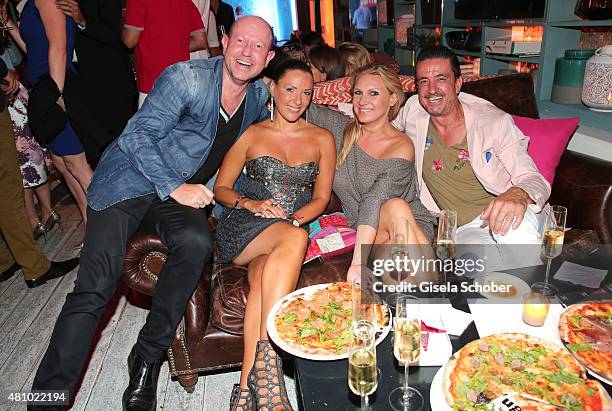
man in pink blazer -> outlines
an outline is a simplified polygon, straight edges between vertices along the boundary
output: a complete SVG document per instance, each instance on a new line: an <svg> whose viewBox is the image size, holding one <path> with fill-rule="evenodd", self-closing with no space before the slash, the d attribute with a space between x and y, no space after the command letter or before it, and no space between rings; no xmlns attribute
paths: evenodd
<svg viewBox="0 0 612 411"><path fill-rule="evenodd" d="M415 147L415 165L421 190L421 201L432 213L443 209L454 209L458 211L457 244L534 244L540 242L541 213L550 194L550 185L541 175L527 152L528 139L515 125L511 116L484 99L461 92L462 80L457 57L445 46L420 51L416 66L416 80L418 95L410 98L392 124L412 137Z"/></svg>

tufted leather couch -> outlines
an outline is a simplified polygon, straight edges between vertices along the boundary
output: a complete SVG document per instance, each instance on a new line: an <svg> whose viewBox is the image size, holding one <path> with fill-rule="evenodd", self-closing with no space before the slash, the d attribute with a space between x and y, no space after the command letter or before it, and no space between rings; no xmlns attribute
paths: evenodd
<svg viewBox="0 0 612 411"><path fill-rule="evenodd" d="M189 391L193 390L200 372L210 372L240 366L242 354L242 325L248 287L245 268L230 264L220 265L213 262L212 266L205 267L197 288L188 304L185 314L176 332L176 337L168 351L168 357L171 373ZM550 203L568 206L568 226L578 229L568 232L566 244L577 243L590 244L599 240L605 243L612 243L612 163L565 151L557 170ZM168 251L155 234L137 233L128 244L123 271L123 279L131 288L148 295L154 294L157 275L163 266ZM464 84L464 91L486 98L509 113L537 118L538 114L531 78L527 75L509 75ZM304 266L298 284L298 288L314 284L343 280L351 258L349 253L326 261L312 262ZM326 212L340 211L340 205L335 195Z"/></svg>

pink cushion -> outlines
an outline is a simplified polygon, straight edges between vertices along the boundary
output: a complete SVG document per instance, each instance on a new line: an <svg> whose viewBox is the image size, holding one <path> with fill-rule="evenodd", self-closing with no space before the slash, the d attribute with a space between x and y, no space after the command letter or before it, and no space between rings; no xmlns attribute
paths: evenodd
<svg viewBox="0 0 612 411"><path fill-rule="evenodd" d="M579 118L545 119L534 119L517 116L512 116L516 125L522 132L522 133L530 138L528 152L542 175L552 185L554 178L556 168L565 149L579 122Z"/></svg>

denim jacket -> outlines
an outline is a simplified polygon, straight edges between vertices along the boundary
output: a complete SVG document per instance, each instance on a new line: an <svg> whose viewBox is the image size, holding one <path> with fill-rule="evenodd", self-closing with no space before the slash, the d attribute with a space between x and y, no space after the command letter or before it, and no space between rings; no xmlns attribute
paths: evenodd
<svg viewBox="0 0 612 411"><path fill-rule="evenodd" d="M154 193L162 200L166 200L173 191L192 177L207 159L215 137L220 107L223 57L204 60L193 60L172 65L161 74L140 110L130 120L122 134L105 151L97 167L88 191L88 205L95 210L101 210L125 200ZM268 92L263 82L259 80L249 84L246 95L245 109L240 134L249 126L269 115L267 107Z"/></svg>

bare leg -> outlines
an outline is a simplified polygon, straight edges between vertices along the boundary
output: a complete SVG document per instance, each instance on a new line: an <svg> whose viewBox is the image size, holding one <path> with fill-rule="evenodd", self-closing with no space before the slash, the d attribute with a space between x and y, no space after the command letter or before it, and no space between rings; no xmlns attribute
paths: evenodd
<svg viewBox="0 0 612 411"><path fill-rule="evenodd" d="M243 360L241 372L240 385L241 388L247 388L247 376L254 362L256 345L260 335L261 303L261 280L264 266L267 256L259 256L252 260L249 264L248 276L250 288L245 311L244 324L244 343Z"/></svg>
<svg viewBox="0 0 612 411"><path fill-rule="evenodd" d="M277 301L295 289L297 284L306 249L308 237L307 232L296 227L285 235L269 255L264 266L262 275L261 296L261 306L260 339L268 339L267 328L266 324L268 316L272 308Z"/></svg>
<svg viewBox="0 0 612 411"><path fill-rule="evenodd" d="M418 225L415 219L410 206L406 201L400 198L392 198L383 203L380 210L379 227L375 241L376 244L380 244L387 243L391 237L392 219L396 217L403 217L408 220L409 228L409 244L431 244Z"/></svg>
<svg viewBox="0 0 612 411"><path fill-rule="evenodd" d="M67 185L74 198L77 205L82 216L83 222L87 221L86 217L86 213L87 203L84 191L79 183L67 169L65 162L63 157L60 157L52 153L51 157L55 167L59 171Z"/></svg>
<svg viewBox="0 0 612 411"><path fill-rule="evenodd" d="M84 153L76 155L69 155L63 156L64 161L68 170L73 177L77 180L81 187L83 192L86 193L92 178L93 174L91 167L87 161Z"/></svg>
<svg viewBox="0 0 612 411"><path fill-rule="evenodd" d="M33 230L40 221L34 204L33 195L33 189L27 188L24 191L24 195L25 209L27 217L30 223Z"/></svg>
<svg viewBox="0 0 612 411"><path fill-rule="evenodd" d="M52 211L50 190L49 183L47 182L33 189L39 201L41 208L41 221L46 222L50 215Z"/></svg>
<svg viewBox="0 0 612 411"><path fill-rule="evenodd" d="M434 253L430 242L418 225L410 206L405 200L398 198L394 198L385 202L381 207L380 211L379 228L375 240L375 244L388 244L391 238L392 220L396 217L403 217L407 219L409 225L408 242L410 255L412 259L425 258L434 258ZM423 271L415 274L412 279L416 282L429 281L437 281L438 277L435 272L429 272Z"/></svg>
<svg viewBox="0 0 612 411"><path fill-rule="evenodd" d="M267 228L249 244L233 262L242 265L252 262L256 263L249 267L249 277L250 283L260 279L260 288L252 287L247 302L247 308L248 312L245 316L245 346L243 362L243 372L241 376L241 386L246 386L248 375L247 371L253 367L256 354L255 346L246 347L247 344L258 344L257 340L268 340L266 321L268 315L272 307L277 301L295 288L300 272L306 248L308 237L306 231L292 226L284 222L279 222ZM267 376L258 371L255 375L255 383L258 388L256 398L260 398L265 403L259 405L264 409L270 408L264 404L273 403L279 403L285 394L282 380L282 371L279 367L280 360L270 347L271 355L278 359L279 363L274 364ZM256 330L257 322L249 316L259 314L259 331ZM272 391L268 390L266 381L271 380L275 387ZM254 302L250 300L260 294L260 302ZM259 313L255 312L259 305ZM258 361L264 361L262 356ZM265 255L265 259L260 258Z"/></svg>

